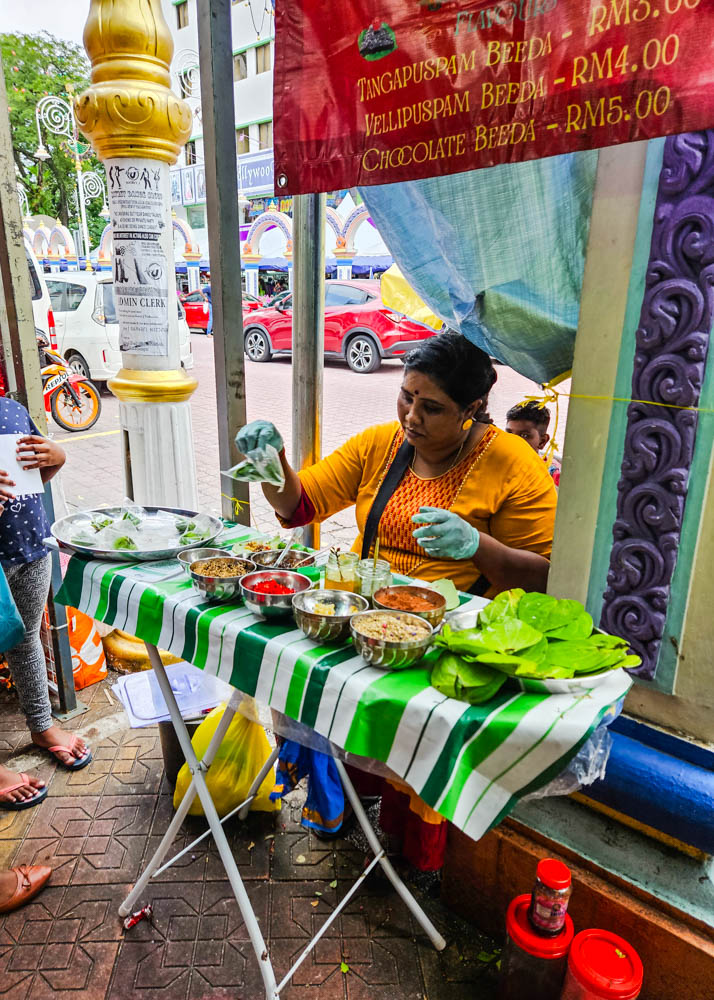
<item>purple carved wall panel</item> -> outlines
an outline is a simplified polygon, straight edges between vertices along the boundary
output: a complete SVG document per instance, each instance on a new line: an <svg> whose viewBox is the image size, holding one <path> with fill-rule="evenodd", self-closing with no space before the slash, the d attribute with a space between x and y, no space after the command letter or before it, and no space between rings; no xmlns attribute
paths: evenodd
<svg viewBox="0 0 714 1000"><path fill-rule="evenodd" d="M671 137L666 140L655 211L650 257L636 342L631 398L681 406L698 406L714 314L714 130ZM694 411L630 403L610 561L601 622L602 628L627 637L644 662L634 673L649 680L654 677L661 645L684 513L698 417Z"/></svg>

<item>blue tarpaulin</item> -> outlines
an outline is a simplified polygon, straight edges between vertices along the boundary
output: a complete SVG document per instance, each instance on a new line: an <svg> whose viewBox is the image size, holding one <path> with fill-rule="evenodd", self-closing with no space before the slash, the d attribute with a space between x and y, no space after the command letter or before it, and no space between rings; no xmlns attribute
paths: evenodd
<svg viewBox="0 0 714 1000"><path fill-rule="evenodd" d="M359 189L381 235L409 284L443 321L489 353L527 377L543 383L571 369L597 160L596 150L417 181Z"/></svg>

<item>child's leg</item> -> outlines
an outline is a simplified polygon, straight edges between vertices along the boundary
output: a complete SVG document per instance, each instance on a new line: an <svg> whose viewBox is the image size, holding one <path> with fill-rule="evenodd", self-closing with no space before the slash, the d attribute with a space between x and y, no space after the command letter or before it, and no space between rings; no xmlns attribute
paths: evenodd
<svg viewBox="0 0 714 1000"><path fill-rule="evenodd" d="M26 629L25 639L6 655L18 693L20 704L25 715L31 732L42 732L50 728L52 724L45 657L40 638L40 626L48 595L51 575L51 557L47 555L30 563L6 567L5 571L12 594Z"/></svg>

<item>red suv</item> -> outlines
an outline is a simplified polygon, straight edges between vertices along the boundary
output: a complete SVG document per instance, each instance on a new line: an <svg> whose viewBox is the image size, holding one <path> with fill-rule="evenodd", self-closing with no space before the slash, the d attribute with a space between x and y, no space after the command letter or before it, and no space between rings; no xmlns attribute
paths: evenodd
<svg viewBox="0 0 714 1000"><path fill-rule="evenodd" d="M325 305L325 356L344 359L353 371L364 374L377 370L383 358L404 356L421 341L435 335L435 331L388 308L382 302L379 283L365 280L328 280L326 284ZM273 355L290 353L292 346L292 292L273 307L258 308L244 317L245 352L252 361L268 362Z"/></svg>

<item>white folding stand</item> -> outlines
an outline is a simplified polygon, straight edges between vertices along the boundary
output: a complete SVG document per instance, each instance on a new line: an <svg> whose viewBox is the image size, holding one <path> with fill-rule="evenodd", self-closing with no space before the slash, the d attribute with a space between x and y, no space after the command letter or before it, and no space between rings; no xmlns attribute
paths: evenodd
<svg viewBox="0 0 714 1000"><path fill-rule="evenodd" d="M189 735L156 646L146 643L149 657L171 717L172 724L192 776L192 781L158 848L139 880L118 909L122 918L130 913L152 878L163 872L210 834L212 834L247 930L262 976L266 1000L277 1000L295 972L359 888L368 874L379 864L395 889L437 950L444 950L446 943L395 871L369 822L358 796L341 761L335 761L344 789L374 856L373 860L348 891L281 981L277 983L266 944L226 837L222 824L237 813L242 820L247 816L251 803L278 756L278 748L273 751L256 776L245 801L221 820L216 811L205 777L241 700L239 692L234 692L201 761L196 758ZM208 830L167 862L163 862L197 794L200 800L209 826Z"/></svg>

